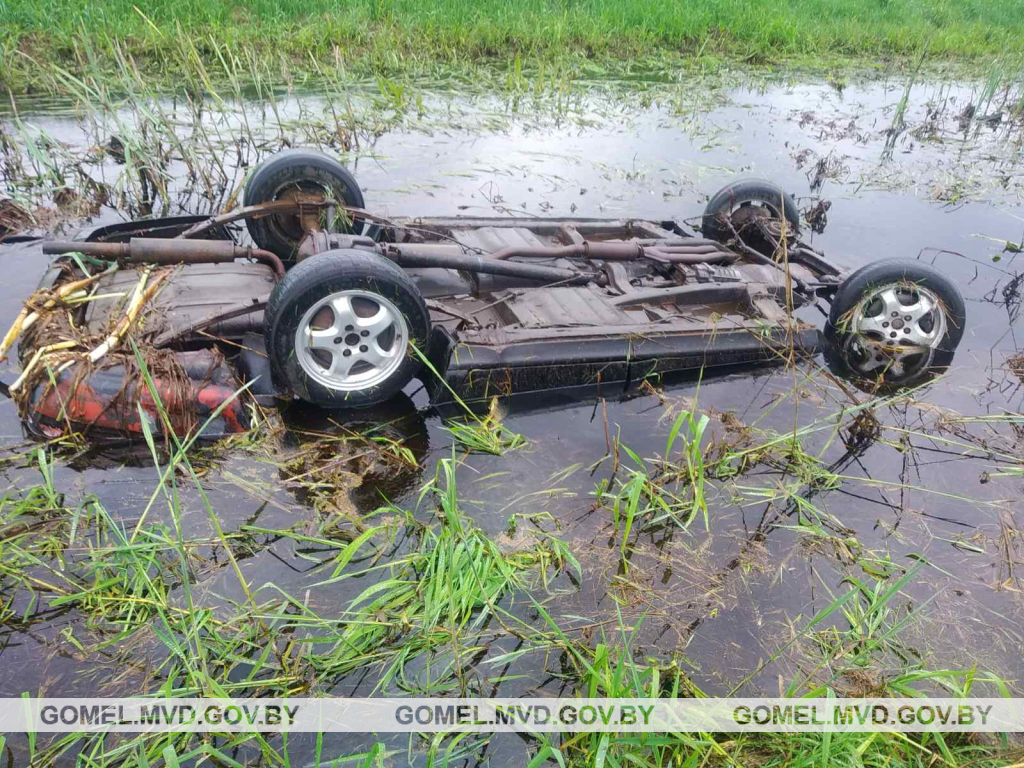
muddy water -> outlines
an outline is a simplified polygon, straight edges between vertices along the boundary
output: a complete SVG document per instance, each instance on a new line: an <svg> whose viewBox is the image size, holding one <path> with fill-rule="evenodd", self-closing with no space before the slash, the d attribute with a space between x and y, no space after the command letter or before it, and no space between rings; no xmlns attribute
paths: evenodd
<svg viewBox="0 0 1024 768"><path fill-rule="evenodd" d="M698 217L709 194L737 175L765 176L782 184L807 206L822 198L832 202L826 231L810 238L833 259L854 268L880 258L920 256L954 277L968 301L968 328L952 372L921 395L921 403L879 412L883 423L912 431L906 442L893 430L854 457L826 430L804 445L847 478L839 489L813 498L863 554L905 567L921 556L932 562L904 592L912 605L932 601L903 636L910 653L932 668L975 664L1013 681L1022 673L1019 518L1020 480L985 477L996 461L958 456L935 425L939 407L972 417L1020 410L1022 386L1004 362L1016 352L1014 302L1004 303L1002 291L1017 272L1014 257L988 238L1021 241L1019 127L997 121L998 97L977 108L978 120L964 124L963 109L979 100L979 86L930 82L911 87L902 121L896 119L906 82L855 79L841 90L821 82L773 83L714 92L655 90L645 95L593 93L559 106L480 96L423 95L425 107L352 151L352 163L371 209L385 214L636 215L658 219ZM634 630L633 656L677 663L710 695L726 693L844 588L843 577L865 575L844 553L794 529L795 515L763 536L758 524L774 511L740 487L774 486L780 479L767 472L709 488L709 524L697 519L687 532L665 529L640 534L628 574L621 571L609 511L594 508L594 487L613 472L614 459L606 456L609 431L643 457L661 455L674 411L696 397L701 409L782 433L835 412L844 400L842 391L804 366L795 370L737 371L669 382L660 393L603 393L607 416L593 393L519 397L505 404L507 426L529 438L529 448L499 457L465 456L458 472L459 493L476 524L511 547L518 539L506 535L512 514L537 515L538 525L567 541L584 569L582 584L556 578L547 607L569 633L615 641L617 610ZM95 693L118 656L81 658L60 632L89 633L74 612L59 612L2 631L0 695L47 690L69 695ZM226 529L246 523L282 529L313 516L302 497L280 486L281 470L243 453L217 459L204 482ZM111 466L85 458L57 472L57 484L73 497L94 492L114 515L132 525L153 491L154 468ZM276 583L296 595L323 577L289 540L268 541L240 563L250 583ZM452 445L421 391L409 389L420 415L411 420L423 472L380 488L399 506L413 507L419 487ZM482 695L561 691L558 664L536 653L502 668L478 664L474 671ZM0 326L7 327L44 264L6 248ZM94 141L73 112L22 106L22 121L78 148ZM794 675L801 658L787 655L756 676L744 692L773 694ZM362 579L314 591L311 600L328 616L365 587ZM283 96L278 107L286 115L326 114L324 98L312 94ZM12 404L0 403L0 433L11 454L24 448ZM239 597L226 568L212 568L202 587L218 599ZM523 745L495 739L488 757L496 764L521 765ZM185 519L198 536L210 531L204 510L190 495ZM354 676L334 689L338 694L369 694L373 679ZM174 204L191 211L215 208L217 202L185 194ZM376 507L377 489L365 488L353 498L362 514ZM993 442L1008 437L1000 427L968 426ZM13 486L33 480L32 470L4 469ZM268 135L302 136L295 126L276 128L261 123ZM528 605L509 600L508 608L523 618L534 618ZM331 743L335 753L356 751L361 742ZM490 657L515 647L505 639L494 644ZM244 122L236 116L220 127L229 132ZM107 162L103 171L109 183L119 170ZM267 113L261 105L247 105L249 117ZM509 678L496 688L485 681L500 674ZM716 416L713 436L726 437Z"/></svg>

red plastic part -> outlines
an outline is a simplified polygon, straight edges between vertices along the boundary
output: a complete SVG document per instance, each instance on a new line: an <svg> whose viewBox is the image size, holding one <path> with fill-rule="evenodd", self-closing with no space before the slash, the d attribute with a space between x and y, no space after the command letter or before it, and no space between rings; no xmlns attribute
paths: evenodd
<svg viewBox="0 0 1024 768"><path fill-rule="evenodd" d="M95 371L84 377L79 377L77 365L60 374L55 387L50 381L39 382L32 394L28 406L30 416L37 426L48 434L69 424L73 429L83 431L94 429L129 436L142 436L143 428L138 407L150 417L150 427L154 433L163 434L163 421L152 392L138 374L119 365ZM241 397L235 396L237 385L233 372L221 356L209 350L176 354L188 377L186 386L156 377L152 380L174 434L184 436L189 430L202 426L213 412L226 403L218 416L205 428L203 436L210 439L246 431L248 427L247 412Z"/></svg>

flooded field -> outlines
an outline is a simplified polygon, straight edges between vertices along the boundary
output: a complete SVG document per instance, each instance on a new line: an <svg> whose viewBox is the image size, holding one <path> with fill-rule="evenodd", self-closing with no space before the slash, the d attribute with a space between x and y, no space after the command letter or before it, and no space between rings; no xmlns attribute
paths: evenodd
<svg viewBox="0 0 1024 768"><path fill-rule="evenodd" d="M335 83L305 91L242 91L204 102L87 93L93 102L20 102L0 115L0 194L36 218L26 230L63 232L136 214L211 213L232 205L247 168L282 146L317 146L346 156L372 211L388 215L569 215L697 220L709 195L736 176L762 176L782 184L807 212L827 200L823 231L805 234L832 259L852 268L886 257L920 257L955 278L967 302L967 331L949 375L904 397L874 399L824 374L818 360L759 370L712 371L639 387L520 395L499 404L504 429L525 439L497 455L467 451L416 382L401 401L355 418L299 406L261 414L256 433L195 451L164 478L168 456L78 445L28 442L11 401L0 402L1 471L10 492L0 519L0 695L75 695L228 690L237 695L570 695L606 684L616 666L661 671L658 691L753 696L832 689L840 695L946 691L1020 695L1024 625L1020 494L1024 481L1024 369L1016 336L1021 294L1022 191L1020 93L1000 85L863 75L823 82L577 84L571 89L509 85L500 96L384 83L344 91ZM388 764L526 765L540 742L504 737L452 741L368 735L217 745L236 761L311 765L349 755L390 755ZM112 755L116 741L50 743L12 734L4 759L69 762L82 746L111 763L154 749L153 736ZM0 326L9 327L46 266L15 243L0 248L5 270ZM566 760L590 764L588 744L564 746ZM435 553L463 551L471 557L439 568ZM14 355L0 369L4 382L18 377ZM825 316L809 307L802 318L821 326ZM460 602L436 604L438 586ZM176 736L179 756L198 747ZM385 592L363 592L391 578Z"/></svg>

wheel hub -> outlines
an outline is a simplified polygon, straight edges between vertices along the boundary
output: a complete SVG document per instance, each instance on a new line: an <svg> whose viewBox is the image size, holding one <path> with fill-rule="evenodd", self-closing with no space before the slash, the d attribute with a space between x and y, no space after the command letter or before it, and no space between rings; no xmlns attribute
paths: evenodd
<svg viewBox="0 0 1024 768"><path fill-rule="evenodd" d="M764 206L747 203L738 207L731 215L731 221L738 231L750 225L772 219L775 212Z"/></svg>
<svg viewBox="0 0 1024 768"><path fill-rule="evenodd" d="M730 215L730 220L734 229L742 236L760 235L771 243L777 243L783 235L782 215L780 211L768 203L761 201L752 202L748 201L736 207ZM787 239L792 240L796 233L791 225L787 222L785 229Z"/></svg>
<svg viewBox="0 0 1024 768"><path fill-rule="evenodd" d="M270 221L281 233L298 242L308 232L320 228L320 209L313 205L309 209L300 211L300 213L278 214L271 217ZM329 199L329 190L317 182L303 181L299 182L290 182L277 191L274 197L274 201L289 201L301 204L306 203L321 203Z"/></svg>
<svg viewBox="0 0 1024 768"><path fill-rule="evenodd" d="M306 374L328 388L343 391L358 391L376 386L387 380L401 364L408 350L409 334L403 313L386 297L367 291L352 289L331 294L313 305L304 315L298 326L295 339L297 360Z"/></svg>

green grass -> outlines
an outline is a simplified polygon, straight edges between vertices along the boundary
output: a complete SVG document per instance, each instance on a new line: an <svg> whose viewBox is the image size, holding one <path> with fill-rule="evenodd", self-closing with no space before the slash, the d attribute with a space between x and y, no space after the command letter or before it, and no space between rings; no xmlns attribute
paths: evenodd
<svg viewBox="0 0 1024 768"><path fill-rule="evenodd" d="M182 523L181 489L172 475L165 486L170 524L138 522L133 532L91 496L72 508L53 484L50 460L41 449L37 456L42 482L0 497L0 618L11 627L28 626L37 612L69 607L85 618L85 624L62 634L79 653L101 655L120 644L157 649L149 695L282 695L326 690L349 672L373 671L377 690L425 695L467 694L470 682L463 669L467 659L485 649L496 628L519 623L500 605L508 595L530 586L529 572L580 566L554 541L506 553L469 521L460 507L451 459L439 462L437 475L422 491L437 502L435 520L422 523L401 510L386 507L368 518L364 532L350 542L323 539L292 531L273 531L246 526L227 532L214 520L215 537L186 537ZM171 749L182 762L202 755L220 759L231 745L247 742L273 764L287 764L287 743L271 745L260 736L245 735L207 744L181 733L131 738L123 741L74 734L47 744L44 762L82 751L94 765L119 765L126 759L154 765ZM316 548L324 575L309 588L330 594L343 579L370 583L343 607L330 612L315 611L307 596L293 596L272 582L252 583L238 571L233 551L252 551L266 534ZM200 586L198 572L205 562L199 552L213 544L228 553L222 568L237 573L244 598L234 601L212 595ZM379 564L375 562L399 539L414 542L408 551ZM117 673L102 683L108 693L127 682ZM185 475L193 473L188 459L177 456ZM73 546L85 555L66 556ZM28 607L14 612L15 601Z"/></svg>
<svg viewBox="0 0 1024 768"><path fill-rule="evenodd" d="M111 0L107 2L4 0L0 5L0 49L5 63L0 78L16 91L37 86L38 65L55 63L80 71L89 59L114 69L116 48L136 58L147 73L169 75L181 68L190 46L215 69L222 67L215 43L239 53L249 50L272 66L306 72L339 64L368 72L427 71L439 64L460 68L483 60L539 62L590 60L648 64L681 54L770 62L796 56L873 58L924 54L956 59L1024 50L1024 20L1016 0L782 0L773 4L750 0L703 0L654 3L644 0L432 0L250 0L234 3Z"/></svg>
<svg viewBox="0 0 1024 768"><path fill-rule="evenodd" d="M618 617L593 640L566 633L531 588L528 572L553 560L535 548L503 553L462 511L452 459L444 459L422 493L437 502L434 520L423 523L397 509L355 541L341 544L283 531L275 533L318 545L329 578L308 586L322 594L342 580L379 576L339 613L314 612L309 596L291 596L272 583L246 590L247 600L220 605L197 581L195 547L210 542L182 537L179 494L169 493L171 526L147 525L134 537L91 496L72 507L54 484L50 460L39 451L40 482L0 499L0 595L35 592L25 616L6 616L12 627L30 618L27 614L69 605L88 618L91 632L64 633L66 641L84 655L126 645L144 652L154 643L167 653L153 670L148 695L277 695L309 692L310 680L325 689L348 673L377 669L380 690L391 687L415 695L478 695L462 674L465 661L484 652L503 633L519 639L515 650L487 659L495 667L528 653L556 657L570 695L586 697L707 697L676 661L637 654L643 617ZM1006 682L984 670L931 668L899 638L932 601L911 600L904 591L928 564L920 558L882 578L847 578L832 584L819 576L830 602L812 615L793 616L791 635L731 690L734 695L754 695L749 682L777 677L787 697L836 696L835 681L849 670L886 671L872 695L897 697L1011 695ZM722 765L893 766L1005 765L1014 759L1004 747L980 745L965 734L870 734L556 733L529 737L530 766ZM193 761L237 765L241 746L268 765L379 765L389 753L384 743L353 754L290 755L288 739L254 733L201 737L171 733L114 739L78 734L24 743L38 764L75 760L79 765L185 765ZM438 733L428 747L428 766L475 755L489 740L487 733L470 740ZM507 598L517 594L535 608L538 619L531 626L507 611ZM380 564L375 561L398 537L417 540L407 553ZM88 556L62 565L67 546L88 544ZM175 577L190 606L182 608L166 586ZM233 530L216 536L227 547L237 546L245 533Z"/></svg>
<svg viewBox="0 0 1024 768"><path fill-rule="evenodd" d="M468 417L463 419L449 419L444 429L451 434L457 445L470 452L483 453L500 456L511 450L515 450L526 445L527 441L523 436L510 430L503 424L497 398L493 398L487 416L480 418L470 411Z"/></svg>
<svg viewBox="0 0 1024 768"><path fill-rule="evenodd" d="M1008 765L1014 753L980 745L966 734L759 733L742 735L674 732L641 734L598 733L547 735L530 766L549 764L573 766L697 766L701 765L814 766L905 766ZM837 697L832 684L844 671L893 663L899 673L889 674L869 696L911 698L924 695L958 697L1011 695L1004 680L973 669L930 669L893 653L899 635L913 617L897 604L901 589L924 567L920 560L893 583L855 583L797 629L792 638L754 671L759 673L778 659L791 647L821 634L824 627L838 640L837 647L822 648L822 659L811 672L797 672L780 695L788 697ZM666 664L650 659L638 661L632 645L642 621L628 629L621 614L614 632L599 639L593 648L572 641L544 610L540 610L577 674L576 694L581 697L668 698L705 698L709 695L694 684L677 663ZM729 695L755 695L741 687L753 677L751 673Z"/></svg>
<svg viewBox="0 0 1024 768"><path fill-rule="evenodd" d="M51 458L38 451L39 482L0 498L0 605L13 606L17 593L34 595L17 615L6 609L5 623L18 627L37 613L68 606L86 618L88 631L69 627L63 638L86 658L122 646L156 658L145 693L153 696L306 694L328 690L348 674L372 673L378 691L421 695L481 695L466 662L491 653L485 664L497 668L528 653L554 659L571 693L587 697L706 697L671 656L641 658L634 641L645 619L621 615L594 639L564 631L552 613L529 573L551 567L580 569L565 544L552 540L505 552L465 514L456 484L454 459L443 459L420 497L435 502L433 517L425 521L389 506L367 517L364 532L353 541L326 540L294 531L271 531L244 525L233 531L212 520L213 537L185 537L179 474L203 495L188 458L178 448L168 464L179 468L163 480L169 523L138 521L134 533L91 496L73 506L55 484ZM900 636L927 611L931 601L911 599L905 591L928 564L920 557L880 577L818 578L830 602L813 614L790 617L791 633L730 692L747 696L776 677L788 696L834 696L836 680L847 671L886 671L874 696L913 697L929 693L949 696L1010 695L1006 682L984 670L932 668ZM1006 765L1013 756L999 746L981 746L963 734L853 734L561 733L530 737L530 766L701 765L852 765L861 766ZM387 765L384 743L356 755L290 756L288 739L252 733L199 738L188 734L141 735L120 740L77 734L25 745L40 765L77 759L79 765L185 765L193 761L235 765L242 746L267 765ZM277 585L241 579L244 598L234 601L216 597L207 587L217 574L197 574L202 548L217 545L230 554L215 569L227 574L236 568L232 551L256 547L265 533L314 547L321 567L305 594L291 595ZM438 733L428 747L428 766L474 757L490 738L486 733L470 740ZM686 428L692 409L672 427L662 471L687 481L690 471L668 462L701 441L701 420ZM367 585L355 597L334 609L314 608L345 579ZM538 617L532 623L510 611L510 600L532 605ZM111 694L131 681L116 675L104 682ZM504 635L517 642L508 653L495 642ZM391 557L396 541L410 544Z"/></svg>
<svg viewBox="0 0 1024 768"><path fill-rule="evenodd" d="M427 370L436 377L452 397L454 402L465 412L464 417L449 419L444 429L452 436L456 444L471 453L482 453L500 456L507 452L524 447L528 443L523 436L508 429L502 422L502 415L497 397L491 398L490 405L486 416L481 417L456 393L427 357L414 345L413 351Z"/></svg>
<svg viewBox="0 0 1024 768"><path fill-rule="evenodd" d="M686 531L699 513L703 516L705 531L710 529L709 513L705 496L705 434L710 420L706 414L698 413L695 402L691 407L680 412L670 429L661 466L655 469L616 437L614 447L616 469L611 478L602 478L595 490L595 496L600 504L611 510L613 528L620 539L619 550L623 571L628 571L628 555L631 534L636 530L650 529L670 523ZM636 468L624 467L624 477L619 477L618 457L622 454L629 456ZM678 444L678 462L671 461Z"/></svg>

